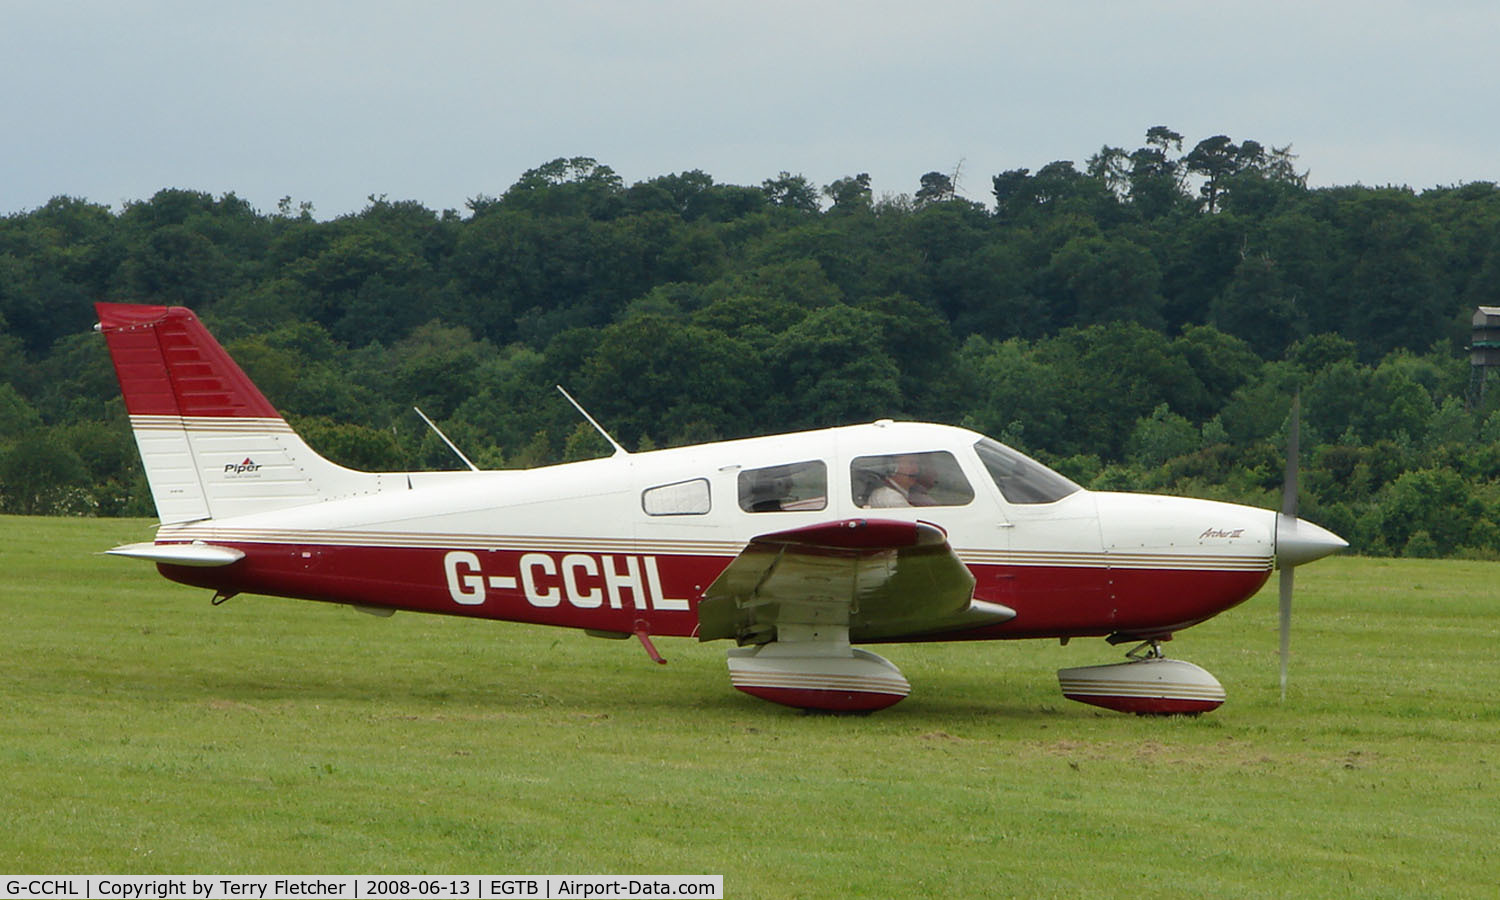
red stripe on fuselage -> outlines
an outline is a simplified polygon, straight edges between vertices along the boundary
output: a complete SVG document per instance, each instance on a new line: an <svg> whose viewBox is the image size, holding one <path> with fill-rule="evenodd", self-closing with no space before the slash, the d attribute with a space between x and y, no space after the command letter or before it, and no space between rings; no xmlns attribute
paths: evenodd
<svg viewBox="0 0 1500 900"><path fill-rule="evenodd" d="M223 542L246 553L244 560L221 568L194 568L159 564L162 575L177 582L227 593L248 593L501 620L631 633L642 626L653 635L691 636L697 627L697 600L733 557L619 553L544 552L478 548L439 549ZM1015 608L1018 616L1003 624L942 634L915 636L908 640L975 640L1106 635L1116 632L1165 635L1211 617L1251 597L1268 579L1268 571L1130 569L1042 566L969 565L976 577L975 598Z"/></svg>

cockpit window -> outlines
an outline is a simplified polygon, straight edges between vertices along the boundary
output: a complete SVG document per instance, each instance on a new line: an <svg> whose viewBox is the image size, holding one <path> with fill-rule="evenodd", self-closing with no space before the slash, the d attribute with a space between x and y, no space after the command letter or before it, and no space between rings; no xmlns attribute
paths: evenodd
<svg viewBox="0 0 1500 900"><path fill-rule="evenodd" d="M954 456L946 451L922 452L858 457L851 462L851 486L856 505L862 508L891 508L966 505L974 499L974 492Z"/></svg>
<svg viewBox="0 0 1500 900"><path fill-rule="evenodd" d="M738 477L739 506L747 512L802 511L825 509L827 504L827 468L825 462L813 460L742 471Z"/></svg>
<svg viewBox="0 0 1500 900"><path fill-rule="evenodd" d="M1038 504L1055 502L1081 489L1076 483L1030 458L996 441L986 438L975 444L975 449L988 472L1007 501L1016 504Z"/></svg>

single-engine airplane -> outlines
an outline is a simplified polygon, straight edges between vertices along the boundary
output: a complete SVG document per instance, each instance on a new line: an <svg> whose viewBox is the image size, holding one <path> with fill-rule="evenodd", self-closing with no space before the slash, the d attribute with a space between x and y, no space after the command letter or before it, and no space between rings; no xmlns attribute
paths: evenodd
<svg viewBox="0 0 1500 900"><path fill-rule="evenodd" d="M654 661L663 662L652 640L666 635L735 642L727 661L732 684L748 694L798 709L847 712L882 709L908 696L909 683L892 663L855 643L1097 637L1138 644L1126 662L1059 670L1065 696L1112 709L1147 714L1197 713L1218 707L1226 696L1218 680L1195 664L1162 656L1158 643L1249 598L1282 567L1283 685L1292 568L1347 546L1338 536L1295 516L1294 464L1283 513L1197 499L1090 491L1009 447L960 427L890 421L636 453L617 445L611 457L522 470L382 473L354 471L322 458L303 440L186 308L102 303L96 306L161 522L154 541L109 549L110 554L153 561L167 579L212 590L216 604L244 592L339 603L382 616L405 610L578 628L600 637L637 638Z"/></svg>

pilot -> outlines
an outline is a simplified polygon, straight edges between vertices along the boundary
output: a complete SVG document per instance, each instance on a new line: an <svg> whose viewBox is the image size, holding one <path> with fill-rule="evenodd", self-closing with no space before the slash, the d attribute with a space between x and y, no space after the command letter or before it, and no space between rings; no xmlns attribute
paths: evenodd
<svg viewBox="0 0 1500 900"><path fill-rule="evenodd" d="M895 508L936 505L926 489L932 484L931 478L924 478L919 459L913 454L898 457L894 470L882 478L881 482L869 495L866 506L872 508Z"/></svg>

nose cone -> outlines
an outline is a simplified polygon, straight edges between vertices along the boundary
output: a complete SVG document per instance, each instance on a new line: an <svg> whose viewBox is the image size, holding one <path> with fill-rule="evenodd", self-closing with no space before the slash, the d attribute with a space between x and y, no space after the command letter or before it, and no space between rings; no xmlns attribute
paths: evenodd
<svg viewBox="0 0 1500 900"><path fill-rule="evenodd" d="M1282 568L1290 568L1320 559L1347 547L1348 543L1330 531L1305 520L1284 514L1277 516L1276 535L1276 555L1277 565Z"/></svg>

